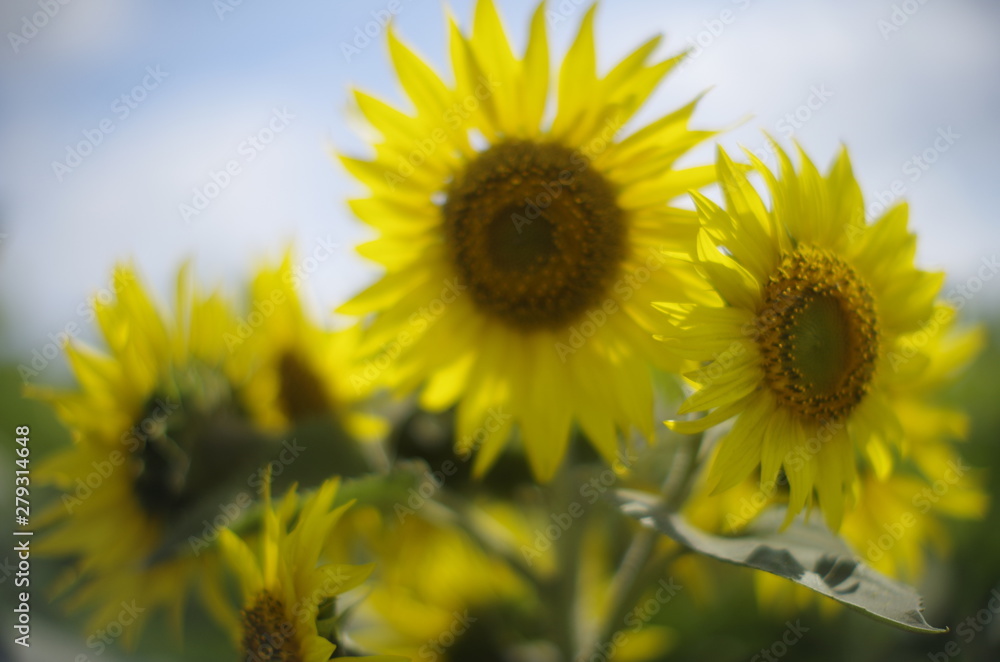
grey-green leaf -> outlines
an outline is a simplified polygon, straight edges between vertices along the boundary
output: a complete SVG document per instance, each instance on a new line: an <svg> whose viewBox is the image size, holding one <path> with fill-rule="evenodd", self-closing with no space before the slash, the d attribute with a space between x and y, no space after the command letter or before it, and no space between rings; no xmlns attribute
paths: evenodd
<svg viewBox="0 0 1000 662"><path fill-rule="evenodd" d="M719 560L764 571L793 581L879 620L913 631L928 633L942 633L948 630L933 627L923 618L921 597L913 588L880 574L855 556L841 539L820 524L796 520L782 531L783 509L774 509L763 513L746 533L737 537L724 537L707 533L693 526L677 513L665 512L655 495L629 490L619 490L611 498L623 513L638 520L642 525L660 532L694 551Z"/></svg>

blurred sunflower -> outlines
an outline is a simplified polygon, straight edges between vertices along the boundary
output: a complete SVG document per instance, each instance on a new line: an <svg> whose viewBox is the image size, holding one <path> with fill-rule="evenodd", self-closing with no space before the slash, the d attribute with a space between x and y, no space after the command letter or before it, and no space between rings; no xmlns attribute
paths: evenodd
<svg viewBox="0 0 1000 662"><path fill-rule="evenodd" d="M929 323L923 329L900 337L899 353L890 358L897 376L887 385L904 433L902 455L905 462L901 473L890 472L889 462L862 463L862 478L855 509L845 516L843 534L852 547L875 567L891 576L912 580L921 577L928 547L942 557L950 550L949 537L943 518L975 519L984 517L987 503L982 474L966 464L952 442L967 438L969 424L966 413L933 401L932 395L949 382L979 354L986 339L981 328L960 332L955 331L956 311L938 304Z"/></svg>
<svg viewBox="0 0 1000 662"><path fill-rule="evenodd" d="M327 662L338 650L335 597L361 585L372 571L372 567L323 562L337 523L353 501L333 509L340 480L334 479L326 482L310 496L301 499L294 488L288 491L277 507L272 506L269 483L265 482L259 554L255 554L250 545L228 529L221 532L220 543L224 558L238 577L243 597L242 621L232 634L245 660L279 660L291 662ZM399 658L373 656L362 658L370 660L399 660ZM336 657L345 657L341 649Z"/></svg>
<svg viewBox="0 0 1000 662"><path fill-rule="evenodd" d="M187 594L195 583L206 606L223 622L234 617L222 597L216 556L207 539L190 546L188 537L177 538L172 529L233 473L260 457L269 444L250 424L238 388L247 379L246 362L241 355L228 352L220 331L232 325L234 313L220 297L193 292L185 269L178 277L175 318L167 319L150 298L130 265L116 269L117 297L113 302L97 305L95 312L109 355L75 343L66 348L68 359L79 386L76 390L32 389L33 396L49 401L72 434L74 445L45 460L36 475L41 482L56 486L62 498L43 513L41 524L51 529L39 542L39 553L74 557L78 562L60 584L71 591L69 607L89 612L89 629L96 630L115 620L124 605L136 600L142 610L123 636L127 646L134 643L150 614L169 608L179 635Z"/></svg>
<svg viewBox="0 0 1000 662"><path fill-rule="evenodd" d="M245 398L256 421L265 428L281 431L299 423L317 419L333 420L342 425L355 438L368 439L377 438L385 432L385 422L362 411L361 405L372 390L351 377L356 367L352 364L360 337L360 329L356 326L338 331L329 331L311 319L299 294L300 277L296 275L293 265L293 254L289 249L278 267L261 269L252 283L251 292L252 300L247 318L224 336L230 349L241 346L253 362L253 377L245 387Z"/></svg>
<svg viewBox="0 0 1000 662"><path fill-rule="evenodd" d="M453 523L432 521L417 514L393 517L370 506L353 509L346 518L336 545L341 554L360 556L373 561L377 569L370 593L352 609L348 626L353 641L363 648L372 648L413 659L441 660L463 658L461 652L474 653L478 659L500 659L501 642L496 633L510 631L514 622L522 621L530 605L538 606L524 580L498 555L486 552L465 532Z"/></svg>
<svg viewBox="0 0 1000 662"><path fill-rule="evenodd" d="M894 406L899 390L905 388L907 334L919 333L930 321L943 276L914 268L915 237L907 231L907 206L899 205L871 225L865 223L862 197L845 149L825 178L803 152L798 173L786 152L776 147L781 167L780 181L755 157L752 165L766 182L774 205L769 211L745 176L720 149L718 166L727 208L723 209L703 196L694 194L703 228L698 238L697 262L720 297L715 305L680 303L658 304L671 320L662 337L677 355L703 362L703 368L685 375L696 390L680 408L679 414L712 410L699 420L667 422L675 431L693 434L736 416L733 427L721 440L710 470L711 488L717 492L733 488L759 467L761 488L772 489L782 470L789 484L788 521L816 498L831 529L838 530L857 478L855 449L860 449L879 475L887 475L906 434Z"/></svg>
<svg viewBox="0 0 1000 662"><path fill-rule="evenodd" d="M379 238L358 248L359 253L386 267L382 279L339 309L345 314L373 316L363 348L377 367L378 379L402 394L421 389L421 406L438 411L457 403L457 445L462 452L478 451L473 469L482 475L498 457L516 423L536 478L549 480L563 461L574 422L609 463L618 451L617 433L634 427L652 436L653 389L649 366L677 369L679 363L652 341L651 301L671 296L694 297L705 289L695 271L664 253L690 250L698 230L696 214L668 205L673 198L714 181L714 168L673 169L678 158L713 133L688 129L696 101L621 139L619 133L683 56L648 63L661 39L647 41L603 76L598 75L594 39L595 6L588 11L561 67L558 82L552 84L544 2L535 12L524 58L515 57L492 0L479 0L468 38L450 20L450 51L455 83L448 85L390 31L389 54L415 112L409 115L357 91L359 109L382 138L372 160L340 157L346 168L371 190L371 197L350 202L356 215L381 233ZM511 413L501 428L477 446L475 433L492 407ZM557 106L548 119L550 88L556 88Z"/></svg>

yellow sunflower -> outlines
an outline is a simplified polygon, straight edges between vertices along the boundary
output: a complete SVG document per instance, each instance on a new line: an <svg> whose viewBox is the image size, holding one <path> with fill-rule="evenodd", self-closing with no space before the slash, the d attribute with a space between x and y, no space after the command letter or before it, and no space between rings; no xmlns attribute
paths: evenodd
<svg viewBox="0 0 1000 662"><path fill-rule="evenodd" d="M687 128L696 101L624 137L619 134L682 56L650 61L660 39L652 38L602 76L597 69L594 34L595 8L588 10L555 82L551 80L545 4L536 9L524 57L514 55L492 0L479 0L469 37L450 21L450 52L455 82L445 82L390 31L389 54L414 111L404 113L360 91L355 94L360 111L381 136L372 159L340 157L345 167L371 191L370 197L350 202L354 213L381 234L357 249L386 268L381 280L342 307L341 313L372 316L364 349L378 379L403 394L420 389L423 407L437 411L457 404L457 443L461 452L478 448L474 469L481 475L496 460L516 422L535 476L547 481L561 465L575 423L609 463L618 451L616 434L634 426L650 437L653 406L651 366L678 368L676 360L650 340L654 325L650 302L674 295L694 296L705 288L693 270L664 254L691 248L699 226L694 212L671 207L670 200L714 180L714 168L673 169L679 157L712 133ZM496 407L510 413L502 428L478 445L476 430ZM550 87L557 100L550 109Z"/></svg>
<svg viewBox="0 0 1000 662"><path fill-rule="evenodd" d="M400 520L370 506L353 509L343 523L344 536L338 536L340 553L359 555L374 561L377 568L370 594L353 609L348 624L352 640L365 648L372 648L413 659L442 660L452 657L457 649L468 651L488 642L491 626L483 623L490 608L500 604L514 604L520 612L533 602L529 588L504 560L486 552L452 522L433 522L414 513Z"/></svg>
<svg viewBox="0 0 1000 662"><path fill-rule="evenodd" d="M337 523L353 501L333 509L339 483L338 478L326 482L310 496L301 499L293 486L276 507L272 506L269 481L264 484L263 529L259 542L259 552L255 554L250 545L228 529L220 534L220 543L224 558L238 577L243 597L242 622L232 633L245 660L300 662L325 662L331 659L338 647L335 628L328 621L335 618L335 597L362 584L372 571L372 567L323 562ZM369 660L397 660L401 658L364 657Z"/></svg>
<svg viewBox="0 0 1000 662"><path fill-rule="evenodd" d="M959 332L955 330L957 311L950 306L938 304L931 319L922 329L903 337L898 352L891 357L894 368L899 377L891 383L894 405L905 432L903 454L912 457L928 477L933 476L951 458L945 457L951 450L951 446L940 442L963 440L967 437L969 429L968 416L962 411L935 403L932 396L943 387L952 382L980 353L986 342L985 330L981 327Z"/></svg>
<svg viewBox="0 0 1000 662"><path fill-rule="evenodd" d="M679 302L658 305L670 318L662 338L677 355L702 362L702 368L685 375L695 389L678 413L710 411L699 420L667 422L674 431L694 434L735 416L733 427L720 441L708 478L716 493L736 486L759 466L761 487L770 491L783 470L789 485L788 520L816 499L830 528L838 530L856 482L856 448L884 476L906 435L893 404L905 380L907 335L921 331L930 322L943 275L924 272L914 267L915 237L907 231L907 207L901 204L870 225L865 222L862 196L844 149L828 175L823 177L803 152L798 173L786 152L776 147L781 166L780 180L753 156L753 168L767 184L773 204L769 210L741 170L720 150L718 168L727 206L724 210L700 194L693 194L703 226L697 242L697 262L719 297L714 305Z"/></svg>
<svg viewBox="0 0 1000 662"><path fill-rule="evenodd" d="M195 583L207 606L223 621L232 616L222 606L216 556L208 543L191 546L167 538L173 524L240 463L232 461L260 441L248 425L236 386L245 380L245 362L227 351L219 332L233 321L233 313L220 297L193 293L185 270L178 278L176 312L172 319L162 315L129 265L116 269L117 300L96 306L96 315L109 355L76 343L67 347L67 356L79 387L73 391L33 388L30 393L49 402L73 436L73 445L46 460L36 474L41 482L55 486L62 495L42 516L42 525L50 528L39 542L42 553L76 558L76 564L62 585L70 588L69 607L89 612L88 628L101 631L128 606L133 613L122 635L125 645L134 643L150 614L169 608L179 634L187 593Z"/></svg>
<svg viewBox="0 0 1000 662"><path fill-rule="evenodd" d="M383 420L367 414L361 408L372 389L351 377L357 367L353 363L361 331L356 325L336 332L324 328L311 318L299 293L301 278L295 274L292 251L287 251L279 267L260 269L252 284L250 304L246 315L222 334L230 350L243 352L252 357L253 376L244 390L246 400L256 421L265 428L282 431L298 423L323 418L338 422L355 438L370 439L386 432Z"/></svg>
<svg viewBox="0 0 1000 662"><path fill-rule="evenodd" d="M884 459L878 464L863 463L856 507L845 516L842 534L855 550L876 568L891 576L910 580L921 577L928 547L942 557L950 550L949 535L942 518L975 519L984 517L987 504L981 473L967 464L952 442L965 439L968 433L968 418L963 412L933 401L932 394L950 381L976 357L985 342L982 328L961 332L954 331L956 311L940 304L924 328L902 337L898 353L889 358L899 376L888 385L893 403L904 432L902 454L906 462L901 473L892 472Z"/></svg>
<svg viewBox="0 0 1000 662"><path fill-rule="evenodd" d="M982 473L965 463L952 442L966 437L969 422L963 413L933 402L932 394L949 381L979 353L984 341L982 329L954 333L955 310L938 305L929 323L915 333L904 335L892 360L903 375L891 385L894 406L904 430L902 461L895 468L884 463L874 465L862 454L858 462L859 477L854 490L854 506L845 512L840 534L855 552L871 566L890 577L916 582L922 577L929 551L942 559L950 550L948 519L982 519L987 505ZM787 489L762 490L758 476L752 475L732 489L713 495L703 476L685 507L685 515L702 529L724 535L738 534L765 509L787 502ZM767 573L754 573L754 584L760 604L784 618L816 602L816 592ZM700 589L699 593L716 598L726 594L726 587L719 585L710 561L689 555L682 580ZM821 600L823 611L832 613L840 606L832 600Z"/></svg>

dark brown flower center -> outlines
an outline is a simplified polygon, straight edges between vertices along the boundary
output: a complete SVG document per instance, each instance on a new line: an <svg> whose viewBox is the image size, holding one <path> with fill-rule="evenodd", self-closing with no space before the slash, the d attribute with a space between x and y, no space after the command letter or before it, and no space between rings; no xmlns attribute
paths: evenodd
<svg viewBox="0 0 1000 662"><path fill-rule="evenodd" d="M776 271L771 275L764 291L764 303L756 317L757 339L763 360L766 382L782 404L802 419L815 422L837 421L847 417L863 399L870 387L879 350L878 322L874 302L866 284L850 266L828 251L801 246L795 251L785 255Z"/></svg>
<svg viewBox="0 0 1000 662"><path fill-rule="evenodd" d="M447 243L454 264L479 310L515 328L526 331L564 328L608 296L626 253L626 223L613 190L605 178L593 169L582 154L555 144L526 141L505 141L480 154L450 188L443 208Z"/></svg>
<svg viewBox="0 0 1000 662"><path fill-rule="evenodd" d="M277 597L265 590L257 598L253 607L242 612L243 620L242 654L246 662L301 662L303 658L293 622L287 615L284 603Z"/></svg>

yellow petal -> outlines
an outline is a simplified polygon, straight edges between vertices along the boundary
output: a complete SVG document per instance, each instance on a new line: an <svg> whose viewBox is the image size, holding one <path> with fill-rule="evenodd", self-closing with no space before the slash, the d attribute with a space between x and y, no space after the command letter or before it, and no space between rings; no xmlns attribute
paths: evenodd
<svg viewBox="0 0 1000 662"><path fill-rule="evenodd" d="M390 56L397 72L398 79L420 114L437 118L444 117L450 97L447 87L426 63L396 37L394 30L390 29L388 33L388 41Z"/></svg>
<svg viewBox="0 0 1000 662"><path fill-rule="evenodd" d="M572 144L570 136L582 126L586 125L585 118L589 111L595 107L592 97L593 91L597 85L596 70L596 52L594 40L594 23L596 3L586 13L577 36L565 57L559 74L558 93L558 111L551 130L553 135Z"/></svg>

